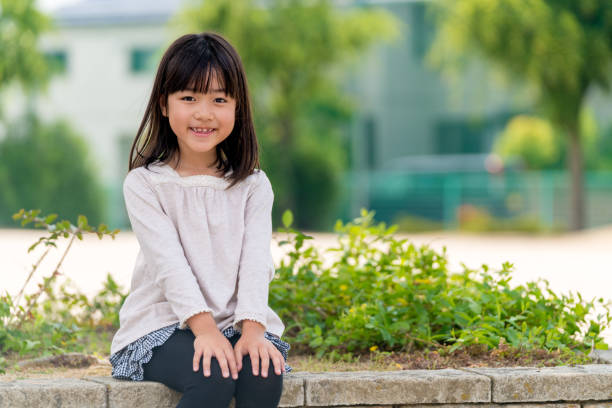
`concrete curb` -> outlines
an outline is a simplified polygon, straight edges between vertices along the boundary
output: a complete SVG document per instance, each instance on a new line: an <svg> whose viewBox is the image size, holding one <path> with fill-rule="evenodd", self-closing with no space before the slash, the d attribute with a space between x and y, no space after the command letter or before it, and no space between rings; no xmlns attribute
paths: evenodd
<svg viewBox="0 0 612 408"><path fill-rule="evenodd" d="M612 408L612 364L596 364L583 366L540 368L476 368L433 370L413 370L382 372L347 372L313 373L300 372L286 374L280 407L331 407L410 408L422 406L433 407L487 407L502 406L506 408L523 407L576 408ZM0 383L0 408L35 407L98 407L102 408L165 407L171 408L177 405L181 394L159 383L116 380L110 377L85 377L81 379L21 380Z"/></svg>

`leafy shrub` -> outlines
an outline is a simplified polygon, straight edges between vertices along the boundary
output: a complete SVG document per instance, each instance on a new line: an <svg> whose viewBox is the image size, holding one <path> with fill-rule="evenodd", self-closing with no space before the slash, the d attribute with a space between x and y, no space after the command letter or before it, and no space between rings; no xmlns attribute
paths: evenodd
<svg viewBox="0 0 612 408"><path fill-rule="evenodd" d="M59 275L61 264L76 237L81 241L84 233L95 233L101 240L106 234L114 238L119 230L110 231L104 223L95 228L89 225L86 217L79 214L76 226L65 220L55 222L57 214L40 217L40 210L26 211L22 209L12 217L21 221L21 227L33 223L35 227L41 227L47 229L48 235L40 238L28 248L29 253L42 243L48 247L57 247L57 240L63 238L71 238L60 261L48 276L43 276L43 283L38 284L39 290L32 294L23 294L24 289L49 251L45 251L28 275L20 292L14 298L7 292L0 296L0 354L17 353L21 356L25 354L35 353L41 355L85 350L95 346L98 341L106 341L100 335L115 331L119 325L118 312L126 296L109 274L103 288L91 301L82 293L68 291L65 284L61 285L58 295L54 286ZM6 361L2 356L0 360L0 374ZM22 294L25 304L21 302Z"/></svg>
<svg viewBox="0 0 612 408"><path fill-rule="evenodd" d="M50 212L60 213L75 223L79 214L87 214L92 223L99 223L103 217L104 199L102 187L93 165L85 142L70 127L66 122L42 123L36 116L29 114L8 126L6 138L0 140L0 219L0 225L12 226L10 216L21 208L44 208Z"/></svg>
<svg viewBox="0 0 612 408"><path fill-rule="evenodd" d="M459 273L449 273L446 252L439 253L426 246L417 247L405 240L397 240L393 235L397 227L373 223L373 212L362 211L360 217L344 225L338 220L334 230L339 234L337 246L327 250L337 254L331 265L325 265L317 249L303 245L310 237L290 228L292 221L291 213L285 213L282 219L290 238L278 244L292 246L277 271L277 278L271 282L270 303L286 323L286 334L297 350L316 351L319 356L330 350L337 352L365 353L373 347L383 351L391 351L448 347L452 350L479 343L493 349L502 341L515 347L586 351L590 347L607 348L600 334L611 322L609 304L604 304L603 299L586 301L578 294L556 295L545 280L510 287L512 265L505 262L500 270L491 271L485 264L478 271L465 268ZM598 303L605 312L593 319L588 317Z"/></svg>

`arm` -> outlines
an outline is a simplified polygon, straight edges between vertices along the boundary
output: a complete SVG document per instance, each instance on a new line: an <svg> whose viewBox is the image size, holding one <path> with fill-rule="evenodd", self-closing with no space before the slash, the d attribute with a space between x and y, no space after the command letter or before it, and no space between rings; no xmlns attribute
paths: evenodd
<svg viewBox="0 0 612 408"><path fill-rule="evenodd" d="M262 327L262 334L266 327L266 315L268 303L268 296L269 284L274 271L274 266L270 246L272 235L272 224L271 215L274 198L272 187L265 173L261 172L255 182L250 189L245 211L245 226L238 275L237 304L234 315L234 327L240 328L244 320L253 321L248 323L242 329L253 326L252 322L257 322Z"/></svg>
<svg viewBox="0 0 612 408"><path fill-rule="evenodd" d="M190 266L185 257L176 228L169 217L164 212L155 193L145 177L141 172L132 171L126 176L123 186L124 197L127 211L133 230L136 235L148 267L150 268L155 284L161 288L173 311L179 319L179 328L184 329L187 325L186 320L199 313L212 311L205 300Z"/></svg>
<svg viewBox="0 0 612 408"><path fill-rule="evenodd" d="M238 369L242 370L242 359L245 354L249 354L254 375L268 376L268 369L271 360L274 367L274 372L278 375L285 371L285 367L282 355L274 345L264 337L266 326L266 313L268 306L268 288L271 280L274 275L274 263L270 249L270 243L272 239L272 205L274 201L274 193L266 174L261 172L257 180L251 187L247 200L245 212L245 225L238 274L238 292L236 309L234 313L234 327L242 326L242 335L234 347ZM261 372L259 364L261 360Z"/></svg>

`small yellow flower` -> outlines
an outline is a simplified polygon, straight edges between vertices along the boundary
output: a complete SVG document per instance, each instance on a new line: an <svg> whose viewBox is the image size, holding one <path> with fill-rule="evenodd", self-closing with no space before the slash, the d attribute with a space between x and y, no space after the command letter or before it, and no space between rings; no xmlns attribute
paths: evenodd
<svg viewBox="0 0 612 408"><path fill-rule="evenodd" d="M344 291L348 289L347 285L342 284L341 286L340 284L340 290Z"/></svg>
<svg viewBox="0 0 612 408"><path fill-rule="evenodd" d="M379 348L375 345L370 347L370 351L375 351Z"/></svg>
<svg viewBox="0 0 612 408"><path fill-rule="evenodd" d="M396 363L396 367L399 369L402 369L403 368L402 365L401 365L398 363Z"/></svg>

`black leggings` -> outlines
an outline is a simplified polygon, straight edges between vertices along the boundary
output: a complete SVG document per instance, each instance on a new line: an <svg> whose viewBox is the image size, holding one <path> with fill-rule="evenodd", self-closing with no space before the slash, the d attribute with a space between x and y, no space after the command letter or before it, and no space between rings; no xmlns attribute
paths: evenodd
<svg viewBox="0 0 612 408"><path fill-rule="evenodd" d="M236 399L236 408L274 408L278 406L282 391L282 375L276 375L272 361L270 361L267 378L253 375L249 354L243 356L243 364L237 380L233 380L231 375L227 378L223 377L219 363L215 357L211 357L211 375L207 377L203 376L202 359L197 373L193 371L194 342L195 336L191 330L182 330L176 329L169 339L161 346L153 348L153 357L148 363L143 364L144 374L144 380L160 382L173 389L183 394L176 408L227 408L234 395ZM240 337L239 333L229 339L233 347Z"/></svg>

